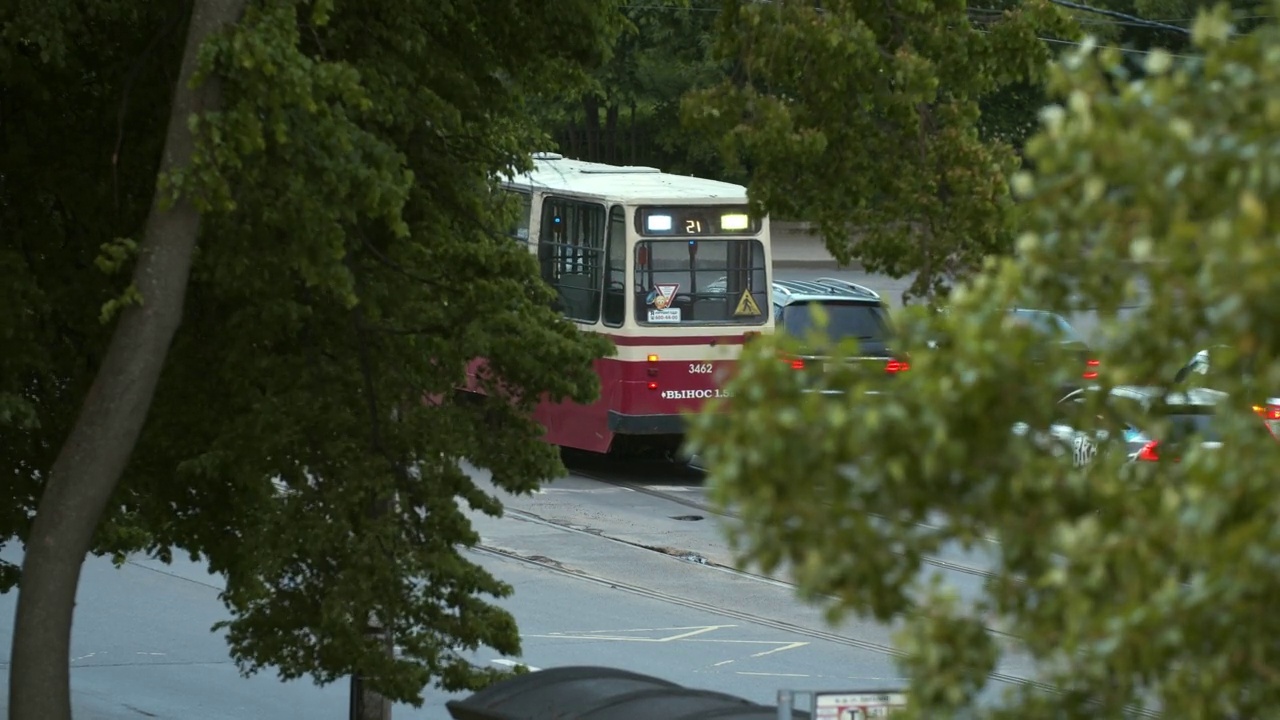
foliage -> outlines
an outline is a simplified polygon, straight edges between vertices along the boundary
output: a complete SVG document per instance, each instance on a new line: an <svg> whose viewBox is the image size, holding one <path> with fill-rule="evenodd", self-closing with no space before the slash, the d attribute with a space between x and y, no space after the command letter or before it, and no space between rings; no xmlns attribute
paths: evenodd
<svg viewBox="0 0 1280 720"><path fill-rule="evenodd" d="M597 391L590 361L608 349L560 318L528 252L504 233L516 211L495 192L500 174L521 167L543 139L524 117L531 93L570 90L606 57L618 15L610 0L378 1L355 4L254 2L234 32L205 47L203 71L222 82L224 108L197 120L201 150L192 166L161 181L196 200L206 217L185 314L141 441L99 537L98 551L120 555L143 549L165 558L186 550L226 576L230 650L247 672L274 665L285 678L312 672L322 683L356 671L393 699L417 703L430 680L455 689L486 679L457 653L483 644L511 654L520 648L512 617L485 601L511 589L464 558L460 548L478 542L457 502L497 514L501 505L474 486L460 461L491 470L498 486L520 492L559 472L559 459L529 415L539 397L591 399ZM57 2L24 2L0 11L4 42L0 52L0 224L0 267L7 273L0 319L0 451L5 457L3 537L23 538L45 473L80 404L111 332L98 316L113 299L128 298L126 265L151 197L186 17L150 3ZM487 401L454 397L472 357L488 357ZM370 614L390 630L403 656L391 659L364 630Z"/></svg>
<svg viewBox="0 0 1280 720"><path fill-rule="evenodd" d="M1026 148L1037 170L1014 181L1027 209L1016 256L989 260L980 274L957 287L945 315L911 308L899 318L902 349L912 353L913 369L877 398L861 393L869 380L841 371L817 381L845 396L811 394L777 359L773 342L761 342L745 356L723 411L698 417L693 449L710 465L717 501L734 505L744 516L732 535L741 558L769 568L790 564L807 595L841 613L910 614L903 642L917 717L952 717L994 691L990 675L1012 653L1028 653L1039 679L1065 690L1062 695L1022 689L979 715L1001 718L1118 718L1124 706L1147 702L1181 717L1261 717L1270 713L1280 691L1273 679L1280 662L1268 598L1276 596L1277 492L1274 475L1275 444L1250 408L1280 387L1280 312L1273 272L1280 260L1280 153L1280 28L1272 25L1228 39L1228 12L1222 7L1195 24L1203 62L1181 62L1164 52L1148 55L1144 78L1135 80L1116 51L1074 53L1053 69L1050 90L1066 101L1045 111L1043 128ZM1166 439L1167 423L1102 400L1114 384L1171 386L1178 366L1214 342L1255 358L1254 378L1229 377L1214 387L1231 394L1213 420L1229 451L1186 445L1178 462L1128 462L1120 447L1081 470L1014 439L1009 430L1020 420L1041 431L1056 419L1114 431L1126 422ZM1005 308L1015 304L1073 313L1097 307L1105 362L1100 387L1077 413L1056 404L1053 389L1066 378L1025 363L1028 338L1007 324ZM980 594L962 601L924 583L922 557L978 549L996 577ZM956 341L944 352L926 351L924 339L943 329ZM980 629L992 621L1021 640L1011 645ZM1122 317L1117 310L1146 285L1147 302Z"/></svg>
<svg viewBox="0 0 1280 720"><path fill-rule="evenodd" d="M720 55L736 63L735 74L717 87L688 98L685 117L693 126L720 136L728 164L751 170L751 198L757 211L815 221L833 254L842 262L857 258L870 271L900 276L918 273L909 294L930 297L944 289L948 280L977 268L984 256L1008 250L1010 240L1001 222L1008 200L1007 175L1016 168L1016 158L1007 143L982 141L976 130L979 99L1009 84L1036 79L1049 55L1037 32L1071 33L1060 13L1046 3L1033 0L977 27L962 2L885 3L854 0L815 4L796 0L762 3L728 0L720 22Z"/></svg>
<svg viewBox="0 0 1280 720"><path fill-rule="evenodd" d="M545 127L550 129L561 150L576 158L601 162L651 165L673 172L709 177L726 177L714 145L683 131L680 122L680 98L690 90L712 85L724 78L725 66L713 56L713 33L720 0L654 0L650 2L623 4L626 23L615 39L610 60L593 73L591 86L547 103L540 113Z"/></svg>

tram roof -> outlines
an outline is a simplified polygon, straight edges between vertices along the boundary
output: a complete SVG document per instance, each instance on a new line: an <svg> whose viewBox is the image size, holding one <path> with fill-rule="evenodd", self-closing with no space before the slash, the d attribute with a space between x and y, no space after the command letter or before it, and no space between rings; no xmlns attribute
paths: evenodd
<svg viewBox="0 0 1280 720"><path fill-rule="evenodd" d="M554 153L536 153L534 157L534 168L531 172L515 176L510 184L515 187L549 191L591 195L632 202L673 202L712 199L746 203L747 189L740 185L702 178L665 173L656 168L641 166L618 166L570 159Z"/></svg>

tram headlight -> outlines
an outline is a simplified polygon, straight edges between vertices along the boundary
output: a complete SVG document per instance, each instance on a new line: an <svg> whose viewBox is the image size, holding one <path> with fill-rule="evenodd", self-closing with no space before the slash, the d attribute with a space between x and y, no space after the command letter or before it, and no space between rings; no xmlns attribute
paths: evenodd
<svg viewBox="0 0 1280 720"><path fill-rule="evenodd" d="M646 230L652 232L669 232L672 228L672 217L669 215L648 215L646 219Z"/></svg>
<svg viewBox="0 0 1280 720"><path fill-rule="evenodd" d="M746 230L749 226L749 217L745 214L725 214L721 216L721 229L726 231L731 230Z"/></svg>

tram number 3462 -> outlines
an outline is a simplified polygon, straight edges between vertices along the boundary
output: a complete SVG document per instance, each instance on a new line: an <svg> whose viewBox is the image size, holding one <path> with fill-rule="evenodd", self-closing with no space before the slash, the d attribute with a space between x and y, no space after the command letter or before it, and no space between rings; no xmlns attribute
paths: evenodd
<svg viewBox="0 0 1280 720"><path fill-rule="evenodd" d="M691 363L689 366L689 374L713 374L713 365L710 363Z"/></svg>

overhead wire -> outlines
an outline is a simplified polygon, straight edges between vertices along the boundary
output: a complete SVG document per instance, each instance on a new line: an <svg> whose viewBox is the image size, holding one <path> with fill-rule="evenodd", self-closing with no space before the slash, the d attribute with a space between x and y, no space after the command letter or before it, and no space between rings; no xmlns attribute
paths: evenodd
<svg viewBox="0 0 1280 720"><path fill-rule="evenodd" d="M1191 29L1171 24L1177 22L1193 22L1195 18L1186 18L1154 20L1066 0L1048 0L1048 2L1068 9L1100 15L1109 18L1108 20L1089 20L1077 19L1078 23L1086 25L1107 25L1165 30L1186 36L1191 34ZM646 4L623 4L622 8L690 12L721 12L720 8L692 7L682 7L674 5ZM1092 47L1100 50L1111 49L1133 56L1144 56L1152 54L1155 50L1140 50L1093 43ZM1066 46L1083 47L1083 42L1038 36L1039 39L1047 43ZM990 15L1001 15L1006 9L971 7L966 10L970 13L984 13ZM1241 20L1253 20L1274 19L1269 15L1250 15L1237 18ZM1197 56L1165 52L1172 57L1190 59ZM974 28L979 32L987 32L979 28Z"/></svg>

